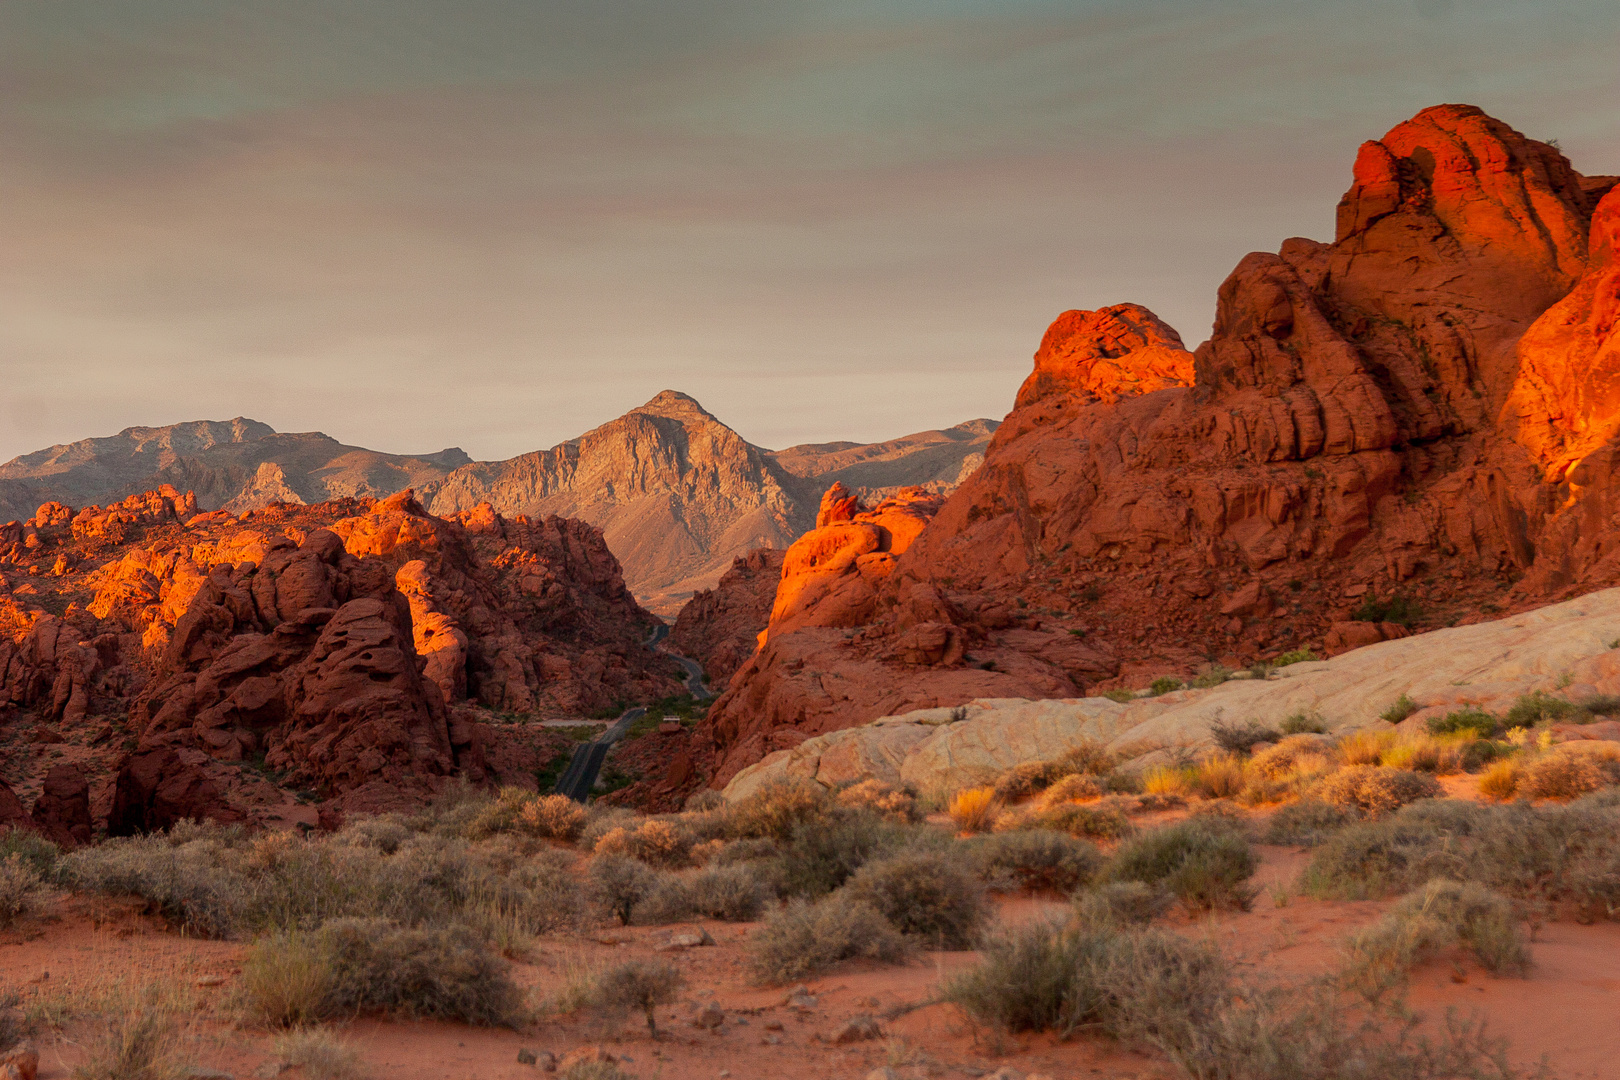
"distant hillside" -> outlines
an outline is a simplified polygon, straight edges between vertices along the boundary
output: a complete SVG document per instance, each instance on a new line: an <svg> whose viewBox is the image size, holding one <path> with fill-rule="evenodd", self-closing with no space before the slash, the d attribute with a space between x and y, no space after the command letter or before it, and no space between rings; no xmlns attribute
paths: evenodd
<svg viewBox="0 0 1620 1080"><path fill-rule="evenodd" d="M46 501L98 506L167 484L196 493L200 509L240 512L277 502L312 504L341 496L382 498L410 487L434 514L448 516L487 501L503 514L581 518L601 528L632 592L651 610L670 618L693 592L713 586L735 557L759 547L784 548L813 526L821 494L835 481L875 499L901 486L916 485L947 493L978 465L996 424L985 419L874 444L837 442L770 451L749 443L686 395L666 390L642 407L555 447L502 461L474 462L457 447L421 456L390 455L343 444L322 433L284 434L249 418L127 429L117 435L52 447L0 464L0 522L28 519Z"/></svg>
<svg viewBox="0 0 1620 1080"><path fill-rule="evenodd" d="M228 421L196 421L161 427L131 427L114 436L87 439L26 454L0 465L0 522L28 519L43 502L56 501L72 506L102 505L170 483L179 491L194 490L202 509L228 509L237 513L273 502L314 503L342 496L384 497L397 491L430 483L471 459L457 447L422 456L392 455L346 445L322 433L283 434L260 422L241 417Z"/></svg>

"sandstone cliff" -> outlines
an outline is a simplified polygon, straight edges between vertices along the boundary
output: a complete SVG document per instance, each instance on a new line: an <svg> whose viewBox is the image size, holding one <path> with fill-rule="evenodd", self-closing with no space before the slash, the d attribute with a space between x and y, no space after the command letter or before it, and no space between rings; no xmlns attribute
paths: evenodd
<svg viewBox="0 0 1620 1080"><path fill-rule="evenodd" d="M984 465L958 488L892 567L857 596L848 582L836 603L775 612L765 647L740 671L699 736L718 782L767 752L880 715L983 697L1062 697L1223 659L1236 664L1292 647L1365 644L1369 625L1349 622L1353 608L1376 620L1380 601L1398 598L1420 625L1445 625L1594 589L1620 580L1615 528L1615 341L1614 178L1582 177L1554 147L1530 139L1467 105L1430 108L1359 151L1332 244L1292 238L1277 253L1248 255L1220 288L1212 336L1189 357L1174 331L1135 304L1062 315L1049 331L1016 406L990 442ZM965 636L963 649L926 656L902 646L925 624Z"/></svg>
<svg viewBox="0 0 1620 1080"><path fill-rule="evenodd" d="M55 501L72 506L103 505L167 485L193 493L205 509L226 508L238 513L276 501L312 503L343 497L381 497L435 480L471 459L456 447L423 456L391 455L345 445L321 433L279 434L267 425L240 417L228 422L199 421L155 428L131 427L114 436L88 439L27 454L0 465L0 521L27 519L42 503Z"/></svg>
<svg viewBox="0 0 1620 1080"><path fill-rule="evenodd" d="M309 506L281 504L239 516L223 511L196 514L195 497L166 488L104 508L44 504L29 520L0 530L0 733L9 741L88 744L86 767L98 768L97 810L113 832L156 827L191 814L238 821L283 798L255 769L268 771L282 787L307 789L337 808L409 805L456 773L478 782L502 772L489 761L524 758L493 743L490 712L578 715L622 701L657 699L680 686L667 660L643 645L656 620L636 604L598 530L577 520L504 518L485 504L451 520L431 516L407 490L384 500L340 500ZM73 783L59 776L48 811L56 821Z"/></svg>

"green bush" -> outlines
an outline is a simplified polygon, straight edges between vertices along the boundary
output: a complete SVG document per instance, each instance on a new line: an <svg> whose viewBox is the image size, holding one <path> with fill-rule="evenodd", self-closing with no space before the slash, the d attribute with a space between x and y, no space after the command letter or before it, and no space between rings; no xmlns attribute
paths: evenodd
<svg viewBox="0 0 1620 1080"><path fill-rule="evenodd" d="M1553 697L1540 690L1520 697L1504 716L1504 726L1508 728L1519 727L1529 728L1539 723L1573 718L1575 714L1583 710L1567 701Z"/></svg>
<svg viewBox="0 0 1620 1080"><path fill-rule="evenodd" d="M1383 600L1378 600L1369 595L1351 614L1351 620L1377 623L1382 622L1391 622L1408 628L1422 619L1422 609L1411 599L1396 594Z"/></svg>
<svg viewBox="0 0 1620 1080"><path fill-rule="evenodd" d="M1346 981L1368 999L1375 999L1401 983L1411 968L1454 944L1465 944L1487 969L1497 974L1524 974L1530 963L1529 951L1509 901L1479 884L1436 879L1404 897L1377 922L1352 936L1347 944Z"/></svg>
<svg viewBox="0 0 1620 1080"><path fill-rule="evenodd" d="M886 963L900 963L911 954L907 940L876 909L841 890L814 903L798 899L790 900L785 907L768 915L764 923L752 933L749 943L751 969L757 981L776 984L816 975L844 961L860 958Z"/></svg>
<svg viewBox="0 0 1620 1080"><path fill-rule="evenodd" d="M1438 735L1470 732L1481 738L1488 738L1497 733L1500 725L1496 717L1476 707L1469 707L1454 711L1442 717L1430 717L1426 725L1430 733Z"/></svg>
<svg viewBox="0 0 1620 1080"><path fill-rule="evenodd" d="M1298 663L1315 661L1319 659L1309 648L1305 648L1281 653L1272 663L1272 667L1285 667Z"/></svg>
<svg viewBox="0 0 1620 1080"><path fill-rule="evenodd" d="M1032 891L1040 890L1067 893L1089 882L1104 860L1094 845L1084 840L1048 830L1021 830L993 835L980 840L975 851L981 867L981 875L994 888L1014 887Z"/></svg>
<svg viewBox="0 0 1620 1080"><path fill-rule="evenodd" d="M1259 865L1249 843L1227 824L1215 819L1192 819L1145 832L1121 843L1101 875L1104 882L1133 881L1167 889L1191 911L1249 907L1255 894L1246 884Z"/></svg>
<svg viewBox="0 0 1620 1080"><path fill-rule="evenodd" d="M1279 725L1279 732L1284 736L1303 734L1322 734L1327 730L1325 721L1318 713L1301 711L1289 715Z"/></svg>
<svg viewBox="0 0 1620 1080"><path fill-rule="evenodd" d="M1149 696L1156 697L1168 693L1184 689L1186 685L1181 679L1171 676L1162 676L1153 680L1149 686Z"/></svg>
<svg viewBox="0 0 1620 1080"><path fill-rule="evenodd" d="M16 854L29 865L42 880L48 880L54 877L61 852L57 845L30 829L8 827L0 830L0 862Z"/></svg>
<svg viewBox="0 0 1620 1080"><path fill-rule="evenodd" d="M927 939L935 948L968 949L986 913L983 895L977 882L950 856L938 853L905 853L865 865L851 877L844 890L854 901L869 904L905 935Z"/></svg>
<svg viewBox="0 0 1620 1080"><path fill-rule="evenodd" d="M1205 689L1220 685L1232 678L1231 670L1217 663L1212 665L1193 679L1190 685L1196 689Z"/></svg>
<svg viewBox="0 0 1620 1080"><path fill-rule="evenodd" d="M1398 723L1406 719L1422 708L1404 692L1393 703L1380 714L1380 718L1392 724Z"/></svg>

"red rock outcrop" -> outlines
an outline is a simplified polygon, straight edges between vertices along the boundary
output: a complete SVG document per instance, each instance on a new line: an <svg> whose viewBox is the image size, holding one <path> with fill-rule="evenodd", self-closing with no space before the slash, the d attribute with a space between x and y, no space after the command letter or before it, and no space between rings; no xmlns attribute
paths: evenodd
<svg viewBox="0 0 1620 1080"><path fill-rule="evenodd" d="M30 817L31 824L39 832L65 850L88 844L92 838L92 826L88 780L75 765L63 764L52 768L44 777L41 794L37 798Z"/></svg>
<svg viewBox="0 0 1620 1080"><path fill-rule="evenodd" d="M766 751L883 714L981 696L1061 696L1192 668L1221 656L1234 663L1309 644L1320 649L1405 631L1351 620L1352 608L1399 591L1432 626L1620 581L1613 374L1615 299L1613 182L1580 176L1556 148L1534 141L1467 105L1432 107L1360 150L1332 244L1291 238L1277 254L1249 254L1219 289L1214 332L1188 359L1172 330L1133 304L1062 315L1046 335L1033 372L975 474L964 482L860 602L803 603L786 568L765 647L740 671L703 730L715 783ZM955 630L965 636L964 663L990 658L1000 685L965 680L944 643ZM831 534L818 540L829 564L860 544Z"/></svg>
<svg viewBox="0 0 1620 1080"><path fill-rule="evenodd" d="M671 630L670 641L675 649L700 663L711 685L722 689L757 648L759 635L767 627L781 577L785 550L762 548L737 557L714 589L700 591L682 608Z"/></svg>
<svg viewBox="0 0 1620 1080"><path fill-rule="evenodd" d="M404 805L456 771L477 782L487 778L490 742L476 708L579 715L615 701L656 699L679 686L663 660L641 643L656 622L636 605L598 531L575 520L507 521L483 506L450 521L429 516L407 490L380 503L346 500L313 506L275 506L243 515L194 514L191 499L168 492L127 501L111 511L48 506L10 533L26 559L24 579L0 604L8 636L0 639L0 703L77 734L91 717L127 711L139 743L96 798L115 833L157 827L187 815L244 821L280 797L239 765L259 761L285 781L339 798L342 806ZM70 832L82 824L64 787L47 777L41 805Z"/></svg>

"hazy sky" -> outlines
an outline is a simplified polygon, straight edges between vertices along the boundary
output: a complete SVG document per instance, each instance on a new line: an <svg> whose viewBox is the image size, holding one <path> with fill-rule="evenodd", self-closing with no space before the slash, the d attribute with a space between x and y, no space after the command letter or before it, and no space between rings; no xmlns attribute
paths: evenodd
<svg viewBox="0 0 1620 1080"><path fill-rule="evenodd" d="M1470 101L1537 138L1557 139L1582 172L1620 172L1620 7L1612 0L813 0L454 0L226 0L5 0L0 5L0 458L133 425L248 415L287 431L320 429L349 442L402 453L459 445L478 458L504 457L569 438L669 388L683 389L758 444L887 437L1006 411L1046 325L1061 310L1136 300L1156 310L1193 346L1207 336L1217 285L1243 255L1300 234L1326 240L1358 146L1431 103Z"/></svg>

